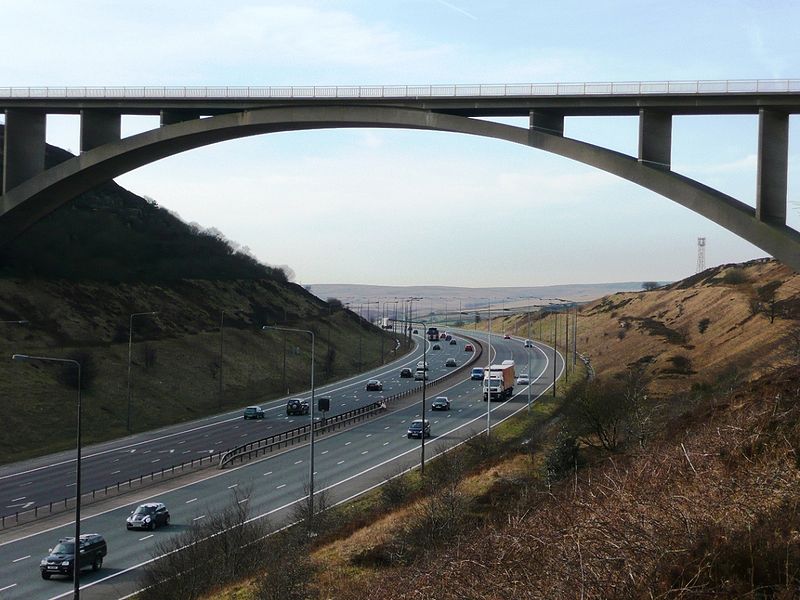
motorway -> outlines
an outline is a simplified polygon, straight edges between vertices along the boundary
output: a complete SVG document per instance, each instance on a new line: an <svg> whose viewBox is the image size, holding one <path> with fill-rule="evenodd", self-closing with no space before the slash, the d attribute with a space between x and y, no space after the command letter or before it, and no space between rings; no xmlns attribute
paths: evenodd
<svg viewBox="0 0 800 600"><path fill-rule="evenodd" d="M122 598L138 590L139 568L153 558L158 544L232 503L235 490L240 490L239 501L246 502L251 516L268 519L277 526L286 521L294 504L303 499L308 471L308 446L302 444L225 471L209 470L191 481L174 480L152 489L144 489L92 507L83 514L81 531L102 533L108 542L109 552L102 571L81 573L83 598ZM419 401L411 405L388 410L384 415L318 439L315 445L316 491L325 490L332 502L342 502L381 484L385 479L418 463L420 441L406 439L407 423L421 415ZM5 532L0 538L0 598L62 598L71 595L71 583L65 579L45 581L39 577L38 562L58 538L71 535L74 525L66 514L31 529ZM468 372L454 379L440 395L449 396L452 410L426 415L432 424L432 438L426 441L426 459L485 430L487 405L483 402L479 382L470 380ZM123 521L135 505L146 500L165 501L172 515L172 526L151 532L128 532ZM553 384L553 350L538 344L531 352L532 397L537 398ZM347 389L319 391L335 398L338 404L366 403L375 399L362 390L364 379L376 376L372 373L338 385ZM512 357L517 363L517 373L526 370L527 352L520 340L504 340L492 337L496 363ZM515 388L515 398L490 404L493 425L526 407L527 388ZM461 364L466 355L463 340L454 347L442 342L442 350L429 352L433 379L448 357L454 356ZM280 404L271 403L266 407L272 411L265 421L247 421L247 426L264 428L286 420ZM399 378L400 362L385 370L384 395L395 393L389 386L414 384ZM238 425L245 425L240 416L229 415L218 422ZM556 373L563 372L563 359L557 354ZM401 362L414 364L418 358L414 355ZM183 438L172 436L173 446Z"/></svg>

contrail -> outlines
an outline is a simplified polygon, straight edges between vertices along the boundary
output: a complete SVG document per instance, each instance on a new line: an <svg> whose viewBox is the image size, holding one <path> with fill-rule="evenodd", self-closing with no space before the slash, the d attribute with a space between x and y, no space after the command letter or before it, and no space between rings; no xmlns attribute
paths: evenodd
<svg viewBox="0 0 800 600"><path fill-rule="evenodd" d="M439 3L470 18L474 20L478 20L476 16L463 9L456 6L450 3L445 0L435 0Z"/></svg>

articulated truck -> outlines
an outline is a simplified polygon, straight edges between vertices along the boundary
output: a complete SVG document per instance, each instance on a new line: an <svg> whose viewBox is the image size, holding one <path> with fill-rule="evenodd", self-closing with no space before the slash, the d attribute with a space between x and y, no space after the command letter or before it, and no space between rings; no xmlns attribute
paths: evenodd
<svg viewBox="0 0 800 600"><path fill-rule="evenodd" d="M483 397L484 401L503 400L512 396L515 378L514 363L509 364L504 364L492 365L484 372L483 389Z"/></svg>

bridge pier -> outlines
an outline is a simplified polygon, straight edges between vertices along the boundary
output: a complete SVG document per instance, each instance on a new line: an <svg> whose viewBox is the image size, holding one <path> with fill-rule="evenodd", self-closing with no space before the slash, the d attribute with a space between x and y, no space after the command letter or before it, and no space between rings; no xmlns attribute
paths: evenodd
<svg viewBox="0 0 800 600"><path fill-rule="evenodd" d="M789 122L788 113L780 111L761 108L759 113L757 183L756 204L756 216L760 221L782 225L786 224L788 163L788 140Z"/></svg>
<svg viewBox="0 0 800 600"><path fill-rule="evenodd" d="M671 170L671 145L672 115L667 112L649 109L640 109L639 114L639 137L638 160L649 165Z"/></svg>
<svg viewBox="0 0 800 600"><path fill-rule="evenodd" d="M15 109L6 109L5 116L4 152L2 175L2 185L3 195L7 191L28 180L44 171L45 165L46 131L46 112L37 110Z"/></svg>
<svg viewBox="0 0 800 600"><path fill-rule="evenodd" d="M98 109L85 109L80 111L80 152L84 152L111 142L119 141L121 138L121 113Z"/></svg>
<svg viewBox="0 0 800 600"><path fill-rule="evenodd" d="M553 135L557 135L563 137L564 129L564 114L548 111L530 111L529 115L530 119L530 129L539 131Z"/></svg>

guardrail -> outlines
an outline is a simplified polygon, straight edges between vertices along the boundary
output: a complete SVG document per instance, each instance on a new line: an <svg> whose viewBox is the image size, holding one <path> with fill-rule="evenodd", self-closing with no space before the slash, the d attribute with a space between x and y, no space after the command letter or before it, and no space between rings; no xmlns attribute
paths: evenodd
<svg viewBox="0 0 800 600"><path fill-rule="evenodd" d="M194 469L211 466L216 463L223 469L222 460L224 455L241 448L262 443L262 447L243 450L241 456L237 455L226 462L238 459L243 462L245 453L269 452L273 448L265 449L270 445L291 445L308 436L309 431L300 434L301 430L309 430L306 425L231 449L217 451L148 473L122 480L81 494L82 502L115 496L154 481L158 478L164 479ZM376 409L375 405L387 404L421 391L423 385L419 385L371 404L328 418L324 424L317 423L321 429L332 430L342 428L349 424L369 418L383 411L382 406ZM65 512L75 505L76 497L66 497L62 500L54 501L0 517L0 530L35 520L42 516ZM449 373L426 383L429 388L453 377L475 362L482 355L482 346L478 340L463 336L471 341L476 349L471 358L460 367ZM276 438L268 444L263 442L272 438Z"/></svg>
<svg viewBox="0 0 800 600"><path fill-rule="evenodd" d="M418 98L560 96L708 94L776 93L800 93L800 79L738 79L734 80L694 80L627 82L474 84L351 86L146 86L0 87L0 98L19 99L131 99L335 99Z"/></svg>

